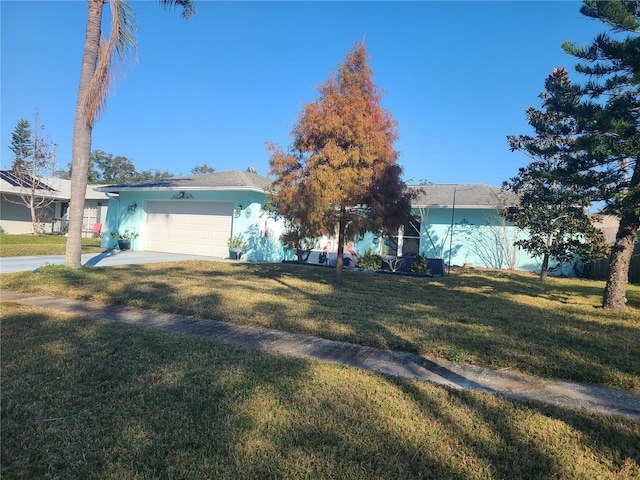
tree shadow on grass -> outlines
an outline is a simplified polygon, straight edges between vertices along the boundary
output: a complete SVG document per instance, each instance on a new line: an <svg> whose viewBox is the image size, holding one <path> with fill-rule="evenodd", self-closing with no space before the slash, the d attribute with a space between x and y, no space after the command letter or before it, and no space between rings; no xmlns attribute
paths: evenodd
<svg viewBox="0 0 640 480"><path fill-rule="evenodd" d="M88 269L84 272L66 271L56 279L61 287L67 287L83 298L208 318L236 323L280 329L381 348L431 355L498 368L510 367L530 374L638 389L640 366L628 359L640 356L640 330L636 321L590 321L587 313L572 310L572 299L585 296L599 298L601 283L589 282L568 285L561 281L542 284L532 277L499 272L463 273L437 279L381 276L358 272L345 272L345 283L339 287L332 284L332 269L286 264L218 264L210 262L182 262L176 263ZM540 306L539 298L549 300L558 306ZM630 295L632 305L637 292L635 288Z"/></svg>
<svg viewBox="0 0 640 480"><path fill-rule="evenodd" d="M42 309L16 307L3 314L2 385L2 477L135 478L277 478L329 477L342 478L543 478L580 476L573 467L577 465L601 478L614 478L626 460L638 464L639 424L531 404L525 405L478 392L461 392L353 369L293 359L197 339L72 316L55 315ZM564 432L564 425L579 433Z"/></svg>
<svg viewBox="0 0 640 480"><path fill-rule="evenodd" d="M404 438L392 421L379 421L386 399L383 393L380 404L368 397L368 381L383 385L372 376L337 367L320 367L316 364L180 336L70 316L53 315L41 309L19 308L3 317L3 357L2 476L90 478L295 478L308 477L383 478L469 478L473 468L446 460L447 450L435 454ZM351 388L350 381L361 384L363 388ZM391 416L403 414L392 407Z"/></svg>
<svg viewBox="0 0 640 480"><path fill-rule="evenodd" d="M472 446L476 454L491 461L495 478L549 478L581 476L580 471L595 478L616 477L625 469L630 468L621 478L633 478L640 470L640 423L545 405L535 402L516 402L486 394L470 391L448 391L448 402L439 401L416 383L389 377L389 382L404 392L420 407L434 413L446 429L463 444ZM604 452L614 460L598 465L588 465ZM469 418L461 418L456 407L462 407ZM482 435L482 431L488 427L493 435ZM560 438L549 435L550 431L560 432ZM547 419L552 420L556 425L544 424Z"/></svg>

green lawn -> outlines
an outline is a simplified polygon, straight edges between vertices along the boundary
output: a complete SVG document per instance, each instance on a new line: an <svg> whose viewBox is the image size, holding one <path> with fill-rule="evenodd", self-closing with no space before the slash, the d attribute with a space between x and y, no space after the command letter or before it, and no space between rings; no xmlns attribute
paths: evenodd
<svg viewBox="0 0 640 480"><path fill-rule="evenodd" d="M143 328L54 313L44 309L4 304L1 308L2 341L1 478L166 479L295 479L314 478L357 479L529 479L552 478L577 479L636 479L640 477L640 424L632 421L510 401L481 392L453 391L423 383L326 363L296 359ZM318 322L332 303L319 301L334 291L319 270L311 275L306 270L287 268L274 275L273 267L244 266L207 269L194 263L148 270L122 270L108 274L110 289L162 290L175 299L187 278L204 289L192 292L195 304L208 305L219 315L225 303L235 301L223 291L236 289L237 296L245 296L260 276L273 297L254 306L256 312L276 303L275 296L305 298L303 290L318 282L313 303L306 302L302 309L318 308L310 324ZM80 297L79 283L106 273L93 270L59 276ZM480 288L474 275L425 283L447 283L459 292ZM350 274L345 292L356 286L388 288L386 276L357 281ZM539 291L545 301L566 301L567 286L563 283ZM419 295L437 293L439 286L426 288L414 279ZM172 278L175 291L159 280L161 272ZM29 277L39 285L48 282L47 275ZM244 310L257 299L235 300ZM488 276L486 281L494 287L499 280ZM578 315L570 323L577 329Z"/></svg>
<svg viewBox="0 0 640 480"><path fill-rule="evenodd" d="M62 235L41 235L36 237L29 235L18 235L0 234L0 257L65 254L65 250L67 237ZM97 253L103 250L100 246L101 238L82 238L82 249L83 253Z"/></svg>
<svg viewBox="0 0 640 480"><path fill-rule="evenodd" d="M180 313L246 325L260 326L382 348L408 351L498 369L508 369L540 376L600 384L640 392L640 286L631 285L628 292L629 306L625 311L610 311L599 308L604 282L556 278L543 285L532 275L460 270L449 276L435 279L387 275L347 271L342 286L332 285L332 269L291 264L257 264L192 261L188 262L69 270L63 267L46 267L39 275L28 272L0 275L0 287Z"/></svg>

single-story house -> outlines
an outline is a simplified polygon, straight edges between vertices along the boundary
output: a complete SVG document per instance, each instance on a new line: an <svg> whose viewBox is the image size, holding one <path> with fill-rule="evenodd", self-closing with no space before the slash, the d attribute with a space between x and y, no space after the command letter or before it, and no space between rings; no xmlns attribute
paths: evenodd
<svg viewBox="0 0 640 480"><path fill-rule="evenodd" d="M242 257L250 261L278 261L291 256L278 241L285 225L269 217L263 209L266 198L265 188L272 183L271 178L239 170L207 174L138 183L103 186L97 189L109 196L109 207L103 237L103 248L115 247L117 243L109 232L134 232L139 235L132 243L132 249L177 253L187 253L223 258L229 257L228 239L239 235L249 244ZM363 254L369 249L383 255L406 256L422 254L432 258L443 258L446 264L504 268L536 269L538 264L511 245L518 235L518 229L503 222L497 211L504 206L515 205L515 197L496 187L474 185L423 185L410 187L415 193L412 220L394 235L381 238L371 232L351 246L356 253ZM327 245L330 253L338 249L333 237L319 241L317 252L308 259L315 262L322 246Z"/></svg>
<svg viewBox="0 0 640 480"><path fill-rule="evenodd" d="M27 178L15 175L12 170L0 170L0 233L19 234L33 233L33 226L29 208L21 200L21 196L30 193L33 182L33 177ZM37 177L36 196L52 201L41 215L41 233L48 233L63 234L67 232L68 224L67 210L69 205L71 188L71 181L53 177ZM106 194L97 190L95 185L88 185L86 192L83 226L85 236L94 235L96 224L104 224L107 214L107 206L108 198Z"/></svg>
<svg viewBox="0 0 640 480"><path fill-rule="evenodd" d="M257 174L238 170L227 171L129 184L124 184L99 187L98 190L107 194L109 198L109 206L103 238L102 247L115 247L117 243L111 236L111 232L135 232L139 236L132 241L132 249L176 253L185 253L223 258L229 257L228 239L233 236L241 237L249 245L242 258L252 261L278 261L284 259L284 252L279 240L284 225L268 217L263 208L266 197L265 188L272 183L271 179Z"/></svg>

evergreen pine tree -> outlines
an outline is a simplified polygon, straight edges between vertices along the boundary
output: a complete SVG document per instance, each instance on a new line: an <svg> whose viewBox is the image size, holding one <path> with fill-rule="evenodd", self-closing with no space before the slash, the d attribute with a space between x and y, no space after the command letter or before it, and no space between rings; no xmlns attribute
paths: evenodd
<svg viewBox="0 0 640 480"><path fill-rule="evenodd" d="M575 187L573 178L567 168L575 158L576 120L565 113L554 109L554 98L550 91L563 92L565 102L576 101L575 91L564 68L556 68L546 80L546 90L540 94L543 110L538 110L532 107L527 110L528 122L535 130L535 137L525 135L508 137L511 150L522 151L534 160L528 165L520 169L518 174L503 185L520 196L520 208L504 210L505 217L519 227L527 230L528 237L514 242L533 255L542 258L540 280L545 281L550 271L578 258L585 262L601 257L605 251L603 235L592 223L586 208L589 203L588 193L583 189Z"/></svg>
<svg viewBox="0 0 640 480"><path fill-rule="evenodd" d="M557 108L562 108L577 119L580 135L576 143L578 153L570 167L579 187L590 190L592 199L607 202L604 212L616 215L620 221L619 227L610 257L610 272L603 298L603 307L620 309L625 307L629 266L640 227L640 169L638 165L638 155L640 151L640 1L613 0L605 1L585 0L580 13L590 18L604 22L611 32L600 34L586 47L568 41L562 46L566 52L581 60L575 70L589 77L579 90L581 101L576 105L561 101Z"/></svg>
<svg viewBox="0 0 640 480"><path fill-rule="evenodd" d="M16 172L24 172L27 168L27 164L33 153L33 143L29 120L23 119L18 121L12 135L12 140L9 148L14 154L14 158L12 164L12 169Z"/></svg>

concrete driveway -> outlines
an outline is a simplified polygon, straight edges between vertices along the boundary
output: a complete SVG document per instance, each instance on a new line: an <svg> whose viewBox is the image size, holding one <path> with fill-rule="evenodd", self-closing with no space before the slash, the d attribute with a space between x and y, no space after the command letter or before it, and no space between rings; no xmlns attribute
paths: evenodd
<svg viewBox="0 0 640 480"><path fill-rule="evenodd" d="M83 266L105 266L150 263L173 262L188 260L196 260L219 261L224 259L213 257L142 251L129 251L108 250L97 254L85 254L81 256ZM47 265L60 265L64 264L64 255L44 255L38 256L4 257L0 258L0 273L10 273L24 271L33 271L40 267Z"/></svg>

